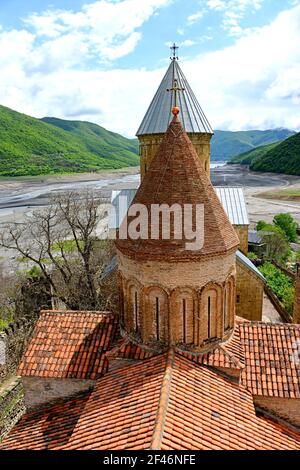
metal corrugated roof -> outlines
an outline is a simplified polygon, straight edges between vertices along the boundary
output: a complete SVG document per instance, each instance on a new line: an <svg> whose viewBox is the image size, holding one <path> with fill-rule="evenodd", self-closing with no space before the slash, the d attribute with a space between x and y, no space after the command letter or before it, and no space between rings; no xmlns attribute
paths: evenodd
<svg viewBox="0 0 300 470"><path fill-rule="evenodd" d="M255 230L249 230L248 237L248 242L254 244L261 244L263 240L262 241L262 236Z"/></svg>
<svg viewBox="0 0 300 470"><path fill-rule="evenodd" d="M218 187L215 189L219 198L230 221L234 225L249 225L249 222L246 205L242 188L232 188L228 187L224 188ZM131 189L125 189L112 191L111 202L115 209L114 213L110 214L109 228L112 229L118 228L126 214L129 207L137 191L136 187Z"/></svg>
<svg viewBox="0 0 300 470"><path fill-rule="evenodd" d="M197 133L204 133L213 134L213 131L203 111L194 94L181 69L176 59L173 59L152 101L136 134L137 136L158 133L165 133L173 117L171 110L175 104L174 99L174 94L166 90L172 88L174 83L176 79L179 87L185 89L178 94L178 105L180 108L180 119L186 132Z"/></svg>
<svg viewBox="0 0 300 470"><path fill-rule="evenodd" d="M244 189L240 188L216 187L215 189L218 196L225 210L230 221L234 225L249 225L249 221L243 190Z"/></svg>
<svg viewBox="0 0 300 470"><path fill-rule="evenodd" d="M252 261L241 252L239 251L237 251L236 256L238 261L239 261L243 264L248 268L262 280L265 282L266 280L264 276L252 262Z"/></svg>

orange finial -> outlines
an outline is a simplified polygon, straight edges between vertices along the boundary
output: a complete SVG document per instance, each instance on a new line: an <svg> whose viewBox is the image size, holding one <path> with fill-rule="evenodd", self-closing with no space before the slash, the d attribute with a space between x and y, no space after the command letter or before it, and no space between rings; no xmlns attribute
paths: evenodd
<svg viewBox="0 0 300 470"><path fill-rule="evenodd" d="M175 117L176 116L180 113L180 111L179 107L175 106L172 108L172 113Z"/></svg>

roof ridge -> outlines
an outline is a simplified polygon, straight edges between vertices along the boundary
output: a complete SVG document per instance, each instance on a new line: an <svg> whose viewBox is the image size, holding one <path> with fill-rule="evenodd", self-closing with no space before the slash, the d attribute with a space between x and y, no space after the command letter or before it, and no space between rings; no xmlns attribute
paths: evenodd
<svg viewBox="0 0 300 470"><path fill-rule="evenodd" d="M246 368L245 367L235 355L235 354L228 350L227 351L226 345L220 344L216 347L220 350L232 360L232 361L238 368L242 369Z"/></svg>
<svg viewBox="0 0 300 470"><path fill-rule="evenodd" d="M166 367L163 378L160 394L157 412L151 443L150 450L160 450L162 442L165 424L170 392L172 376L173 367L175 358L175 353L172 347L168 352L166 362Z"/></svg>

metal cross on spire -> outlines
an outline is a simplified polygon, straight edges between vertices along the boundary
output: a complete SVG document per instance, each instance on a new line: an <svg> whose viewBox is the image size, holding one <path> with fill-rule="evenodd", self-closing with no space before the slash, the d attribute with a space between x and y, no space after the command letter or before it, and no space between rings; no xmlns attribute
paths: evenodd
<svg viewBox="0 0 300 470"><path fill-rule="evenodd" d="M178 60L177 51L180 48L175 44L177 43L172 43L174 44L170 47L171 53L172 51L172 56L169 58L172 60Z"/></svg>
<svg viewBox="0 0 300 470"><path fill-rule="evenodd" d="M172 87L167 89L168 92L172 92L174 96L174 106L177 107L177 97L179 92L181 91L185 91L185 88L180 88L182 87L178 86L178 80L176 79L174 79L173 85Z"/></svg>

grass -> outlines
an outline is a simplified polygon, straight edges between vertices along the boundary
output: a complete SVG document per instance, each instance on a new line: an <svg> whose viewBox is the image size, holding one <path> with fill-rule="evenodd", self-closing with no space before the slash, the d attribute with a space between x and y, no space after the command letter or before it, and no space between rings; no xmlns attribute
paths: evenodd
<svg viewBox="0 0 300 470"><path fill-rule="evenodd" d="M257 194L257 197L268 199L290 200L299 201L300 199L300 188L291 188L289 189L283 189L268 191L261 193Z"/></svg>
<svg viewBox="0 0 300 470"><path fill-rule="evenodd" d="M55 119L39 120L14 111L0 105L0 177L16 177L65 174L95 172L105 170L119 169L132 166L137 166L139 162L138 151L138 144L133 140L111 132L95 124L72 121L64 121Z"/></svg>

